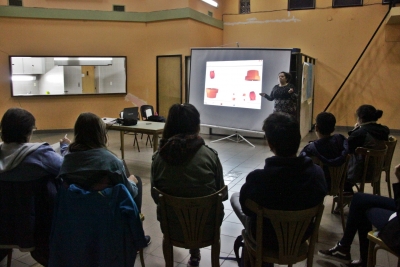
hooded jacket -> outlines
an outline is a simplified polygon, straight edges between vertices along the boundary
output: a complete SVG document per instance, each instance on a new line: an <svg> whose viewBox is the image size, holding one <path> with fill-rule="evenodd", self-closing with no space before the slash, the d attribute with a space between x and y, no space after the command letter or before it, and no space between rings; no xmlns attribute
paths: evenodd
<svg viewBox="0 0 400 267"><path fill-rule="evenodd" d="M302 156L290 158L274 156L266 159L264 169L257 169L248 174L245 184L241 187L239 200L244 214L250 217L250 227L255 235L256 223L256 214L249 210L245 205L246 200L250 199L262 206L269 209L278 210L293 210L291 211L301 210L313 207L321 203L327 193L327 187L323 171L319 166L315 165L309 157ZM277 241L272 227L269 221L264 223L263 239L270 247L277 247Z"/></svg>
<svg viewBox="0 0 400 267"><path fill-rule="evenodd" d="M55 177L58 175L63 159L61 155L57 154L51 146L47 143L0 143L0 181L30 181L40 179L47 176L52 175Z"/></svg>
<svg viewBox="0 0 400 267"><path fill-rule="evenodd" d="M219 159L216 151L206 146L203 139L197 135L177 135L167 140L161 139L159 150L153 156L153 160L151 168L151 187L155 187L163 192L173 196L190 198L195 197L207 196L220 190L224 185L222 166ZM173 227L170 234L177 237L183 236L182 230L178 227ZM157 206L159 203L158 194L151 194ZM161 213L159 207L157 207L157 219L161 221ZM170 223L173 225L179 225L177 218L175 222ZM227 195L223 199L229 199ZM223 214L223 206L221 211Z"/></svg>
<svg viewBox="0 0 400 267"><path fill-rule="evenodd" d="M340 166L345 163L347 156L349 152L347 138L340 134L335 134L325 138L323 138L313 141L306 145L300 153L300 155L310 157L314 156L318 158L324 165L323 169L327 183L328 191L330 191L331 183L330 175L329 171L328 166L337 167L335 166Z"/></svg>
<svg viewBox="0 0 400 267"><path fill-rule="evenodd" d="M85 189L86 190L91 190L93 186L105 180L109 185L114 186L120 183L125 185L133 198L135 198L138 193L138 189L136 185L128 180L126 174L123 162L108 150L104 148L97 148L84 151L70 152L66 154L60 171L59 178L61 178L68 184L76 184Z"/></svg>
<svg viewBox="0 0 400 267"><path fill-rule="evenodd" d="M368 123L362 124L349 132L348 142L349 144L349 153L354 153L357 147L363 147L380 150L385 148L385 141L388 141L388 139L390 132L389 128L375 122L370 122ZM350 159L349 163L347 179L354 181L358 181L361 177L363 171L364 165L364 159L361 155L357 155L353 154ZM368 170L369 173L373 170Z"/></svg>

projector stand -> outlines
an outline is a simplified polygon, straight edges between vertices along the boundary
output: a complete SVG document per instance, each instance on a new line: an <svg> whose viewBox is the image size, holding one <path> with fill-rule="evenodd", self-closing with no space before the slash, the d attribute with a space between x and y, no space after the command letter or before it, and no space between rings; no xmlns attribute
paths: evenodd
<svg viewBox="0 0 400 267"><path fill-rule="evenodd" d="M243 141L247 142L247 143L253 147L256 147L246 139L240 134L236 132L235 133L235 134L230 135L226 137L212 141L211 142L211 143L220 141L226 139L227 139L234 142L239 143ZM234 137L232 136L236 136L236 140L231 139L231 137Z"/></svg>

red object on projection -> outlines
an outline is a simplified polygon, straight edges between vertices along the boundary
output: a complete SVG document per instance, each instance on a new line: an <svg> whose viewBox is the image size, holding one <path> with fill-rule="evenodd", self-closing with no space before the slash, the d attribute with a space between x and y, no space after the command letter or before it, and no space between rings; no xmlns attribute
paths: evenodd
<svg viewBox="0 0 400 267"><path fill-rule="evenodd" d="M257 70L248 70L247 72L247 76L245 76L245 80L248 81L260 81L259 71Z"/></svg>
<svg viewBox="0 0 400 267"><path fill-rule="evenodd" d="M206 94L208 98L216 98L216 94L218 93L218 89L214 88L206 88Z"/></svg>
<svg viewBox="0 0 400 267"><path fill-rule="evenodd" d="M250 100L253 101L256 99L256 95L254 91L251 91L249 94Z"/></svg>
<svg viewBox="0 0 400 267"><path fill-rule="evenodd" d="M214 79L215 75L215 72L214 71L210 71L210 78L213 79Z"/></svg>

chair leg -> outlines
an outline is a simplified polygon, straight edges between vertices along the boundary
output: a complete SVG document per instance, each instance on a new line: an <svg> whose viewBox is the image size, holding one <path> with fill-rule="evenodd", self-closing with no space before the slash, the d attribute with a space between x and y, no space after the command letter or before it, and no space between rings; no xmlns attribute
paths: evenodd
<svg viewBox="0 0 400 267"><path fill-rule="evenodd" d="M145 267L144 257L143 253L143 249L140 249L139 252L141 264L142 267Z"/></svg>
<svg viewBox="0 0 400 267"><path fill-rule="evenodd" d="M386 180L388 188L389 197L392 198L391 188L390 177L390 171L386 172L385 170L386 178Z"/></svg>
<svg viewBox="0 0 400 267"><path fill-rule="evenodd" d="M136 144L138 148L138 152L140 152L140 150L137 138L137 133L136 135L135 133L134 138L133 146L135 146L135 144Z"/></svg>
<svg viewBox="0 0 400 267"><path fill-rule="evenodd" d="M152 141L150 135L148 135L147 138L146 143L146 147L149 141L150 143L151 149L152 147Z"/></svg>
<svg viewBox="0 0 400 267"><path fill-rule="evenodd" d="M174 263L173 262L173 247L169 242L164 239L163 240L163 252L166 265L164 266L169 267L173 267Z"/></svg>
<svg viewBox="0 0 400 267"><path fill-rule="evenodd" d="M211 255L212 267L219 267L220 265L219 261L220 249L220 241L218 241L218 243L213 244L211 248Z"/></svg>
<svg viewBox="0 0 400 267"><path fill-rule="evenodd" d="M9 253L8 251L7 260L7 267L11 267L12 256L13 250L14 249L10 249Z"/></svg>
<svg viewBox="0 0 400 267"><path fill-rule="evenodd" d="M375 262L376 263L374 252L375 254L375 243L370 241L369 242L368 254L367 267L371 267L375 266Z"/></svg>

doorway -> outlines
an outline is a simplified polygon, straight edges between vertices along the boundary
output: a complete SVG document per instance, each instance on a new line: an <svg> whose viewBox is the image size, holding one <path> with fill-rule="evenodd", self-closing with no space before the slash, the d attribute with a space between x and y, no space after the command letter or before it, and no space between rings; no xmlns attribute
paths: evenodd
<svg viewBox="0 0 400 267"><path fill-rule="evenodd" d="M167 56L157 56L157 109L158 113L162 116L167 117L169 109L172 105L178 103L182 103L182 55L169 55Z"/></svg>

